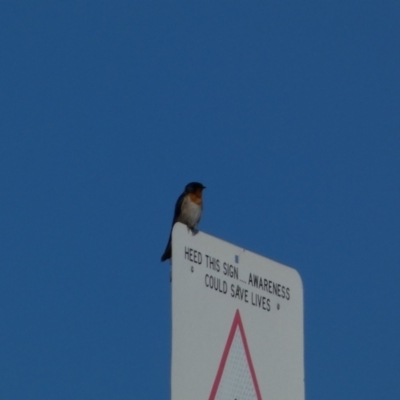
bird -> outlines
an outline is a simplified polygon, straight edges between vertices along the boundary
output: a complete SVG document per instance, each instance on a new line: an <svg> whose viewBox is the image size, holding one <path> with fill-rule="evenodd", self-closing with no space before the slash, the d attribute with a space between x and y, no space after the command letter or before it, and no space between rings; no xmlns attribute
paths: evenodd
<svg viewBox="0 0 400 400"><path fill-rule="evenodd" d="M206 187L202 184L198 182L191 182L186 185L183 193L179 197L176 203L175 208L170 235L167 245L161 259L162 262L171 258L172 252L171 244L172 234L172 228L177 221L187 225L188 229L195 233L202 214L203 205L202 196L202 192Z"/></svg>

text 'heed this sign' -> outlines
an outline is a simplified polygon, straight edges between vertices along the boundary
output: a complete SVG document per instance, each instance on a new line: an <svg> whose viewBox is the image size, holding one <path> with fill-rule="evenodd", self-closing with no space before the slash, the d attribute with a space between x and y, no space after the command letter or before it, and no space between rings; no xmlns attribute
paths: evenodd
<svg viewBox="0 0 400 400"><path fill-rule="evenodd" d="M174 226L172 244L172 354L171 400L254 400L283 399L304 400L304 348L303 325L303 290L300 275L293 269L201 232L193 235L186 226L178 223Z"/></svg>

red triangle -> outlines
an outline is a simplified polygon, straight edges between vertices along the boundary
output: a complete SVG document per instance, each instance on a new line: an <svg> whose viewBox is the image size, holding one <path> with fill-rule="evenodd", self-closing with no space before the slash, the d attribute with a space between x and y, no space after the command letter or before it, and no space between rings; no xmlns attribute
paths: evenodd
<svg viewBox="0 0 400 400"><path fill-rule="evenodd" d="M255 372L251 358L246 336L239 311L238 309L235 314L231 329L225 347L218 370L210 395L209 400L215 400L216 396L224 370L225 366L231 347L233 341L235 336L236 330L239 328L245 352L247 361L257 398L257 400L262 400L262 399Z"/></svg>

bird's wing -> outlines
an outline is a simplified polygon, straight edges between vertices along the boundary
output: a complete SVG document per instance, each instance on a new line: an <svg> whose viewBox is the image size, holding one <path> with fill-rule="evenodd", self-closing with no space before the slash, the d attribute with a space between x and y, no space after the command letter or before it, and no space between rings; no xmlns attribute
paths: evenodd
<svg viewBox="0 0 400 400"><path fill-rule="evenodd" d="M185 193L182 193L178 199L175 206L174 217L173 216L172 226L174 225L181 213L181 209L183 201L185 197Z"/></svg>
<svg viewBox="0 0 400 400"><path fill-rule="evenodd" d="M171 253L172 249L171 248L172 230L174 225L181 213L181 209L182 205L185 195L185 193L182 193L178 199L175 206L174 215L170 234L166 248L161 258L161 262L171 258Z"/></svg>

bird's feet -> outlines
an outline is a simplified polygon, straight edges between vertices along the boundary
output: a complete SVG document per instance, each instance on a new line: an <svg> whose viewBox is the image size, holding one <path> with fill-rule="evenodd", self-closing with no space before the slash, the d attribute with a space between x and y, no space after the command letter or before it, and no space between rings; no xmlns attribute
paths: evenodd
<svg viewBox="0 0 400 400"><path fill-rule="evenodd" d="M191 235L195 235L200 231L196 228L192 228L188 226L187 225L188 232L190 232L193 234Z"/></svg>

